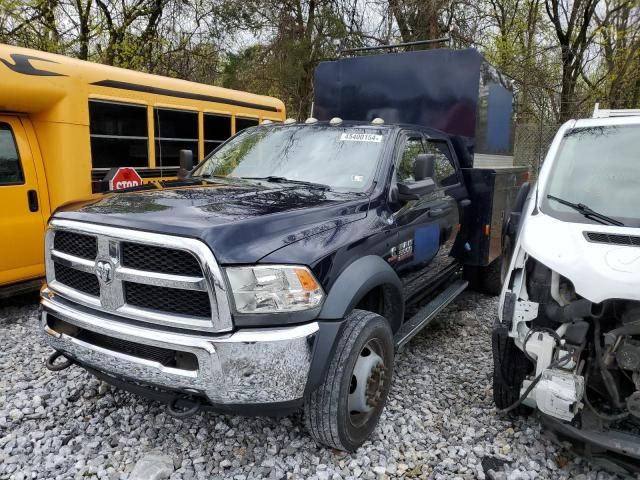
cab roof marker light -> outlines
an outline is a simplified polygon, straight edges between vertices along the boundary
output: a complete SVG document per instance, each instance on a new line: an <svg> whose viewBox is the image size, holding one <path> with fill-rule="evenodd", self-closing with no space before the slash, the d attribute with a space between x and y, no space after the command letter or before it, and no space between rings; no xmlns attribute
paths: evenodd
<svg viewBox="0 0 640 480"><path fill-rule="evenodd" d="M330 125L339 125L343 123L343 121L341 118L337 117L333 117L330 121Z"/></svg>
<svg viewBox="0 0 640 480"><path fill-rule="evenodd" d="M293 118L288 118L283 122L284 124L285 125L289 125L297 123L295 122L297 121Z"/></svg>
<svg viewBox="0 0 640 480"><path fill-rule="evenodd" d="M371 121L372 126L373 125L384 125L384 123L385 123L383 119L379 117L376 118Z"/></svg>
<svg viewBox="0 0 640 480"><path fill-rule="evenodd" d="M314 124L318 122L318 120L317 119L313 117L310 117L305 120L305 124Z"/></svg>

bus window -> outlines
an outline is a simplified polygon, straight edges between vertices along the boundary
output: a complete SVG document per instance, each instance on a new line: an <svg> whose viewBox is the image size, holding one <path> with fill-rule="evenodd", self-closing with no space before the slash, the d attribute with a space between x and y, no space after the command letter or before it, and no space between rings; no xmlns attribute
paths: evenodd
<svg viewBox="0 0 640 480"><path fill-rule="evenodd" d="M179 166L179 154L180 150L185 149L192 150L194 159L199 159L199 150L198 113L196 112L159 108L155 108L154 113L156 144L155 149L156 167L175 166Z"/></svg>
<svg viewBox="0 0 640 480"><path fill-rule="evenodd" d="M204 113L204 130L205 156L207 155L225 141L231 137L231 116L208 114Z"/></svg>
<svg viewBox="0 0 640 480"><path fill-rule="evenodd" d="M246 118L236 117L236 133L238 133L243 130L250 127L257 126L259 122L258 119L250 118Z"/></svg>
<svg viewBox="0 0 640 480"><path fill-rule="evenodd" d="M10 126L4 123L0 123L0 185L9 185L24 184L24 178L16 145Z"/></svg>
<svg viewBox="0 0 640 480"><path fill-rule="evenodd" d="M89 100L89 115L92 163L93 168L108 168L124 166L141 167L148 167L148 140L147 107L143 106L110 102Z"/></svg>

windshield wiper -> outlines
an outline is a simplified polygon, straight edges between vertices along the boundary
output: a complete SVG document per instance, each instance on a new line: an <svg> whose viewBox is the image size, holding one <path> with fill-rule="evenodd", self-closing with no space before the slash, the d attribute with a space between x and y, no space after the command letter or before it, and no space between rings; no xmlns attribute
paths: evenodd
<svg viewBox="0 0 640 480"><path fill-rule="evenodd" d="M598 220L602 223L611 225L624 227L625 224L615 219L602 214L595 211L586 205L579 203L574 203L552 195L547 195L547 198L555 201L561 204L569 207L577 211L587 218L592 218Z"/></svg>
<svg viewBox="0 0 640 480"><path fill-rule="evenodd" d="M289 183L302 185L323 190L331 190L331 187L329 185L301 180L289 179L285 177L279 176L268 176L264 177L238 177L240 178L250 180L261 180L274 183Z"/></svg>

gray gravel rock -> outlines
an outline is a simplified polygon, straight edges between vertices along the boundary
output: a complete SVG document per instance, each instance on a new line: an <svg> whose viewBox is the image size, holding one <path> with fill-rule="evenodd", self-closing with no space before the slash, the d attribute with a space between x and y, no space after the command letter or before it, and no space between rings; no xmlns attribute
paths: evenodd
<svg viewBox="0 0 640 480"><path fill-rule="evenodd" d="M51 352L40 339L36 304L0 307L0 479L103 479L154 478L141 476L143 465L167 467L158 478L183 479L233 478L238 480L269 479L376 479L383 478L478 479L582 479L601 480L617 478L575 456L545 436L536 418L513 418L497 416L492 402L490 329L497 307L494 299L468 292L440 314L439 320L417 336L397 358L395 377L388 404L371 439L352 455L317 446L305 431L301 413L278 419L238 417L203 413L181 421L168 415L164 406L116 389L97 380L76 366L58 373L49 372L42 363Z"/></svg>
<svg viewBox="0 0 640 480"><path fill-rule="evenodd" d="M156 452L152 452L144 455L135 465L129 477L130 480L165 480L169 478L174 471L173 459L170 457Z"/></svg>

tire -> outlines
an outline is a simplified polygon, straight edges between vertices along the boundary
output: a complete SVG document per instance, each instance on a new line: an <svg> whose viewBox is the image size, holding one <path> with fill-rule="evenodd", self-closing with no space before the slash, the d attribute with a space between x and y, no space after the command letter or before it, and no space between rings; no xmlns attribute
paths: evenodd
<svg viewBox="0 0 640 480"><path fill-rule="evenodd" d="M345 326L340 336L323 382L317 389L305 397L305 423L310 434L319 443L344 451L354 451L364 443L376 427L380 416L384 408L392 381L394 361L394 346L392 332L388 321L377 314L361 310L354 310L346 319ZM356 413L354 398L365 390L367 401L365 407L371 410L365 413ZM357 387L357 377L363 378L362 371L369 371L366 382L360 382L362 390ZM363 366L376 365L368 370L363 370ZM359 369L355 373L354 368L358 365Z"/></svg>
<svg viewBox="0 0 640 480"><path fill-rule="evenodd" d="M493 328L492 339L492 346L494 366L493 377L493 390L494 402L499 411L510 407L519 400L521 391L522 383L533 370L533 364L515 344L513 339L508 336L508 328L503 325L498 325ZM529 406L521 405L512 411L517 415L528 415L532 410Z"/></svg>

